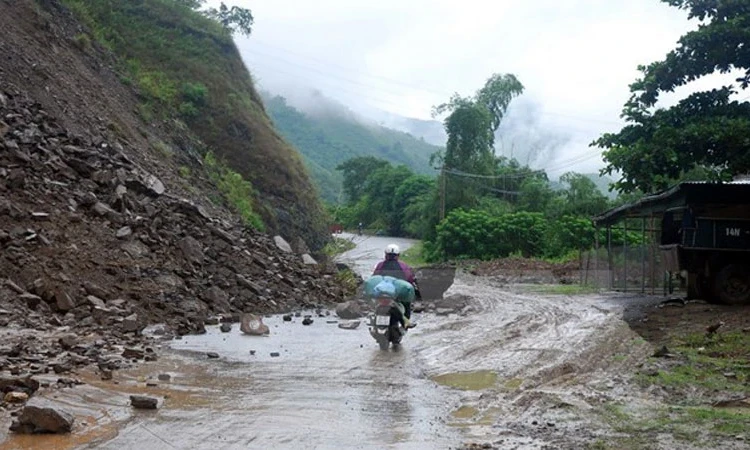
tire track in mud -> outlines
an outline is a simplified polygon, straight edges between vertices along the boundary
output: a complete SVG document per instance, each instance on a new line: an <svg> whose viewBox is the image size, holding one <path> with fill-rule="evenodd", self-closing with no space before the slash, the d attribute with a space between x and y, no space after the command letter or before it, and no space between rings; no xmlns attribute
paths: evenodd
<svg viewBox="0 0 750 450"><path fill-rule="evenodd" d="M423 325L417 351L427 377L483 371L495 373L498 380L486 389L461 392L456 412L469 411L469 420L456 420L454 424L464 428L468 436L476 438L503 437L504 446L518 445L522 448L576 448L607 430L607 425L599 422L593 411L615 395L625 368L648 356L649 347L644 343L634 344L639 339L621 319L623 308L598 295L575 296L534 294L500 284L487 277L476 277L460 271L444 298L449 299L454 295L469 296L475 312L470 316L457 319L451 316Z"/></svg>

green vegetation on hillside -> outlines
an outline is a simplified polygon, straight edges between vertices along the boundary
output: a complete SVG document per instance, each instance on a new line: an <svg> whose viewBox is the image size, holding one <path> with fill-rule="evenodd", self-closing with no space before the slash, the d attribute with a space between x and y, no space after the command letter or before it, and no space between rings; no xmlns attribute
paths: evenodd
<svg viewBox="0 0 750 450"><path fill-rule="evenodd" d="M88 26L97 41L112 51L118 57L121 80L137 87L141 95L140 114L147 123L177 124L177 129L191 131L206 145L182 150L206 152L210 150L232 170L251 183L255 196L242 207L260 215L270 231L283 234L288 238L302 235L313 249L321 249L327 239L325 214L300 156L275 131L232 39L232 30L248 33L253 20L249 12L241 8L198 9L204 2L193 0L62 0Z"/></svg>
<svg viewBox="0 0 750 450"><path fill-rule="evenodd" d="M371 156L383 159L395 164L402 164L418 174L430 174L435 172L429 164L430 156L441 149L409 134L375 125L367 125L359 121L338 105L329 105L328 110L314 113L306 113L298 110L288 104L285 98L262 93L267 110L273 122L282 135L302 153L313 178L320 190L322 197L329 202L337 202L341 200L342 175L336 171L336 167L347 160L361 156ZM331 102L321 97L321 102Z"/></svg>

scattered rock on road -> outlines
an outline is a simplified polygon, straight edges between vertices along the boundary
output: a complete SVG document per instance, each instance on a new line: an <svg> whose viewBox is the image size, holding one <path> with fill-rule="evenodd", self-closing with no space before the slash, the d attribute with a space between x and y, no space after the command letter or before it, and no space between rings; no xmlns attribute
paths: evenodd
<svg viewBox="0 0 750 450"><path fill-rule="evenodd" d="M140 395L130 395L131 406L137 409L157 409L158 403L158 399L151 397Z"/></svg>
<svg viewBox="0 0 750 450"><path fill-rule="evenodd" d="M36 399L32 399L23 409L18 420L12 423L10 429L15 432L20 433L66 433L71 432L75 419L72 414L64 410L51 406L44 401Z"/></svg>
<svg viewBox="0 0 750 450"><path fill-rule="evenodd" d="M357 329L361 322L361 321L357 320L356 321L352 321L344 322L338 324L338 328L349 330L352 330Z"/></svg>
<svg viewBox="0 0 750 450"><path fill-rule="evenodd" d="M270 333L269 327L262 322L262 318L253 314L246 314L242 316L241 321L240 330L245 334L258 336L268 334Z"/></svg>
<svg viewBox="0 0 750 450"><path fill-rule="evenodd" d="M363 315L359 305L356 301L349 301L340 303L336 307L336 315L343 319L358 319Z"/></svg>

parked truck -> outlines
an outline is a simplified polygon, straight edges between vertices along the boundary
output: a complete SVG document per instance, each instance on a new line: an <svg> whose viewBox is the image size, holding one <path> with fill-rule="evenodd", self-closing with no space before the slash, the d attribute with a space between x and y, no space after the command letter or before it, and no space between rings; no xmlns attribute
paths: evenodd
<svg viewBox="0 0 750 450"><path fill-rule="evenodd" d="M688 298L700 298L714 303L735 304L750 304L750 183L744 182L719 183L701 182L684 182L662 192L644 197L636 202L612 209L592 219L596 227L612 227L625 220L639 218L658 224L659 230L651 235L658 246L669 281L675 273L685 280Z"/></svg>

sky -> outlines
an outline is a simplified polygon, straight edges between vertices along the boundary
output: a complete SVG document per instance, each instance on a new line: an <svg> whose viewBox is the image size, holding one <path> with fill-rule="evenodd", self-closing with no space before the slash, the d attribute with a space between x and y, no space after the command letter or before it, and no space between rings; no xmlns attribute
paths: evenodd
<svg viewBox="0 0 750 450"><path fill-rule="evenodd" d="M519 156L521 161L556 176L568 170L591 172L603 167L599 149L588 145L604 132L617 132L624 123L619 116L629 93L628 87L638 76L637 66L659 60L675 47L679 37L699 24L687 19L687 13L657 0L460 0L382 0L375 2L344 0L267 0L263 1L225 0L226 4L251 8L255 21L251 37L235 37L242 56L261 89L286 96L291 103L304 108L307 95L313 88L362 115L387 125L394 123L394 115L431 120L431 107L447 100L453 92L471 96L494 73L514 73L525 86L525 93L511 104L497 147L498 153ZM732 77L702 79L663 98L661 105L669 105L691 91L731 81Z"/></svg>

